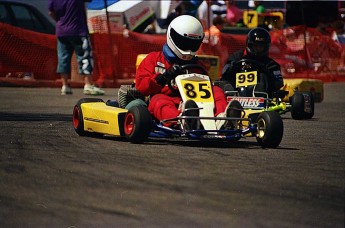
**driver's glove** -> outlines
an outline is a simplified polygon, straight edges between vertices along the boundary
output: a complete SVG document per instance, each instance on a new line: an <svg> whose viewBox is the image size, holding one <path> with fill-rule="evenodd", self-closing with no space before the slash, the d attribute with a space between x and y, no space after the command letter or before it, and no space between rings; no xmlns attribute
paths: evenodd
<svg viewBox="0 0 345 228"><path fill-rule="evenodd" d="M171 67L162 74L158 75L155 79L156 81L159 85L164 86L167 82L167 80L171 80L182 73L183 73L181 66L177 65L175 65Z"/></svg>

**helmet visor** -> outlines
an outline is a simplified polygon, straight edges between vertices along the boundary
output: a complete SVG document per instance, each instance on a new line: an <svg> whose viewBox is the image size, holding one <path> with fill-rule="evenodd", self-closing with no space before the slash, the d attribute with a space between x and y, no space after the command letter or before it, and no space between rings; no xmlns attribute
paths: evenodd
<svg viewBox="0 0 345 228"><path fill-rule="evenodd" d="M252 47L253 51L258 54L263 53L266 51L266 46L264 45L257 44L253 44Z"/></svg>
<svg viewBox="0 0 345 228"><path fill-rule="evenodd" d="M268 54L269 46L270 45L264 44L258 44L250 42L249 41L247 48L248 52L253 55L258 56L266 56Z"/></svg>
<svg viewBox="0 0 345 228"><path fill-rule="evenodd" d="M197 35L185 34L185 36L179 34L172 28L171 27L170 34L170 35L175 45L180 49L184 51L191 50L189 51L195 52L198 50L202 42L203 38L203 36Z"/></svg>

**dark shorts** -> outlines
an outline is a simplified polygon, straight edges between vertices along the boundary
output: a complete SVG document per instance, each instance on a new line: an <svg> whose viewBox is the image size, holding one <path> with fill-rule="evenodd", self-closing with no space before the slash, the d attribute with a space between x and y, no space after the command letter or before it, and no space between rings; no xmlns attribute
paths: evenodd
<svg viewBox="0 0 345 228"><path fill-rule="evenodd" d="M92 50L89 36L71 36L67 37L57 37L57 46L58 60L57 73L64 73L71 74L71 59L75 51L77 59L78 65L78 70L79 74L83 74L88 75L92 73L93 69L93 61Z"/></svg>

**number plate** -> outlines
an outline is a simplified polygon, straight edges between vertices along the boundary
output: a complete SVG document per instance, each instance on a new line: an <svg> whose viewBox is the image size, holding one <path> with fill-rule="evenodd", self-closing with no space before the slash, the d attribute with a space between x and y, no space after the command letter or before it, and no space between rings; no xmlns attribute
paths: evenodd
<svg viewBox="0 0 345 228"><path fill-rule="evenodd" d="M248 10L250 11L245 10L243 14L243 21L245 25L249 28L254 28L258 26L259 20L259 16L257 12L253 10Z"/></svg>
<svg viewBox="0 0 345 228"><path fill-rule="evenodd" d="M241 87L245 87L258 84L257 83L257 71L250 71L252 72L248 72L236 73L236 88Z"/></svg>
<svg viewBox="0 0 345 228"><path fill-rule="evenodd" d="M184 94L187 99L192 99L196 102L213 102L213 97L211 84L209 80L198 81L190 80L181 80L183 91Z"/></svg>

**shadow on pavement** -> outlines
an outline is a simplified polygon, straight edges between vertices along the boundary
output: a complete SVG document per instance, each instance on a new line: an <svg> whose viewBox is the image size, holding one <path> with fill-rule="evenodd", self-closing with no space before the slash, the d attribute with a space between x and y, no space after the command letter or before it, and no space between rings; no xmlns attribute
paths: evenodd
<svg viewBox="0 0 345 228"><path fill-rule="evenodd" d="M72 115L70 114L63 114L53 113L55 114L47 113L43 113L45 114L39 113L14 113L4 112L0 112L0 121L52 121L50 120L59 121L72 121Z"/></svg>

